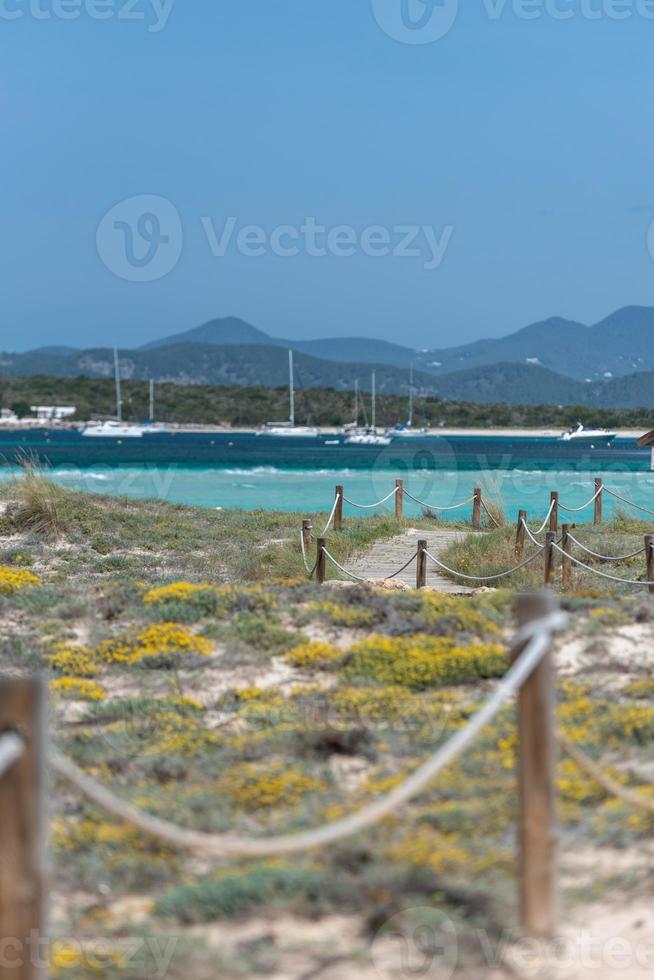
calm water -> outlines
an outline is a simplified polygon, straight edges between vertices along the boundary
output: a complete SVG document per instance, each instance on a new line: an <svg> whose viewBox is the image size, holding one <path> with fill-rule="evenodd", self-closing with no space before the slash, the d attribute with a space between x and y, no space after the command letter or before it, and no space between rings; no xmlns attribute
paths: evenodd
<svg viewBox="0 0 654 980"><path fill-rule="evenodd" d="M551 489L559 490L563 503L576 507L592 496L594 476L603 476L606 485L654 510L654 473L650 472L650 451L639 449L634 440L617 440L612 447L589 448L552 439L485 437L419 438L396 440L388 447L353 447L325 444L334 436L315 439L274 439L245 434L152 434L140 439L87 439L74 432L38 430L22 433L0 433L0 455L5 462L0 479L10 479L17 472L16 457L24 453L50 468L52 478L64 486L85 491L136 498L154 498L212 508L238 508L312 512L330 509L336 483L344 485L347 497L364 504L384 496L401 476L414 496L434 505L447 506L468 498L477 484L503 505L508 517L515 517L521 507L535 517L546 512ZM406 501L407 514L420 514L421 507ZM614 505L607 499L604 504L610 514ZM450 516L467 515L467 508ZM576 519L588 519L590 510Z"/></svg>

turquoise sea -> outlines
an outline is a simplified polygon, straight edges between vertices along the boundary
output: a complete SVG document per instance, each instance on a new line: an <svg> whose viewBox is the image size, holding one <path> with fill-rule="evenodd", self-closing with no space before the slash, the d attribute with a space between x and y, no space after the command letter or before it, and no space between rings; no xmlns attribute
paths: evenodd
<svg viewBox="0 0 654 980"><path fill-rule="evenodd" d="M355 447L329 444L338 437L323 436L313 439L259 437L253 434L211 433L152 433L140 439L89 439L70 431L33 430L0 433L1 480L9 480L19 472L18 461L29 457L49 469L51 478L68 488L140 499L153 498L211 508L268 509L311 513L330 510L336 484L344 485L347 498L365 505L386 496L399 476L414 496L431 505L448 507L470 497L475 486L483 486L486 496L502 504L508 518L514 518L522 507L534 518L547 513L550 490L559 490L563 504L577 508L594 493L594 477L599 476L616 492L654 510L654 473L650 471L650 451L637 448L635 440L618 440L611 446L592 447L550 439L523 437L431 437L394 440L389 447ZM407 500L405 513L418 515L423 507ZM612 498L605 498L605 510L610 514L620 504ZM453 519L468 514L466 508L449 513ZM591 509L572 518L590 519ZM366 514L346 505L345 512Z"/></svg>

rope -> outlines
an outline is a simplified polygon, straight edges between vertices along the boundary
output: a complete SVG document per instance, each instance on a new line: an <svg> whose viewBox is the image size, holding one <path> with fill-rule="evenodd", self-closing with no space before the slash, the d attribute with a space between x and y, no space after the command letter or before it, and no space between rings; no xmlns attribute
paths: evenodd
<svg viewBox="0 0 654 980"><path fill-rule="evenodd" d="M541 557L539 552L512 568L506 571L488 576L483 576L479 575L473 576L451 569L440 561L425 549L424 553L438 566L447 572L457 577L470 581L476 582L491 581L503 578L512 574L533 562L535 559Z"/></svg>
<svg viewBox="0 0 654 980"><path fill-rule="evenodd" d="M550 518L556 502L555 500L552 500L549 509L545 518L541 526L534 532L536 535L542 532L545 528Z"/></svg>
<svg viewBox="0 0 654 980"><path fill-rule="evenodd" d="M633 507L646 513L654 516L654 511L648 509L624 497L612 490L607 487L603 488L611 495L615 498Z"/></svg>
<svg viewBox="0 0 654 980"><path fill-rule="evenodd" d="M329 530L332 524L336 511L339 501L341 495L338 493L335 498L333 506L331 511L326 525L322 533L321 537L325 536Z"/></svg>
<svg viewBox="0 0 654 980"><path fill-rule="evenodd" d="M408 562L397 571L391 575L385 577L390 580L395 578L408 568L413 562L417 560L417 550L411 557Z"/></svg>
<svg viewBox="0 0 654 980"><path fill-rule="evenodd" d="M499 528L501 525L496 519L490 511L485 502L482 495L481 500L482 506L490 520L491 520L496 528Z"/></svg>
<svg viewBox="0 0 654 980"><path fill-rule="evenodd" d="M618 798L628 804L654 813L654 799L647 799L624 787L602 771L584 752L569 741L563 735L559 734L558 741L563 751L574 761L576 765L609 794Z"/></svg>
<svg viewBox="0 0 654 980"><path fill-rule="evenodd" d="M303 529L301 529L300 534L301 550L303 562L306 570L308 574L313 574L307 560L304 540L304 536Z"/></svg>
<svg viewBox="0 0 654 980"><path fill-rule="evenodd" d="M599 497L602 492L603 488L604 489L602 485L596 492L589 500L589 501L580 507L572 508L566 506L559 501L559 507L567 512L572 513L576 513L581 511L585 509L593 503Z"/></svg>
<svg viewBox="0 0 654 980"><path fill-rule="evenodd" d="M12 732L8 732L0 737L0 779L20 757L23 753L24 749L24 744L18 735Z"/></svg>
<svg viewBox="0 0 654 980"><path fill-rule="evenodd" d="M577 565L597 576L622 584L628 585L647 586L654 586L654 582L646 580L629 580L614 576L591 567L581 561L570 554L565 552L556 542L552 542L552 546L558 551Z"/></svg>
<svg viewBox="0 0 654 980"><path fill-rule="evenodd" d="M349 576L353 579L360 582L366 582L367 579L359 576L351 572L346 569L328 552L326 548L323 548L323 554L343 573Z"/></svg>
<svg viewBox="0 0 654 980"><path fill-rule="evenodd" d="M621 556L608 556L597 553L588 548L574 537L569 531L568 533L568 538L585 552L590 555L596 558L607 561L622 561L632 559L645 553L646 549L644 547L633 553Z"/></svg>
<svg viewBox="0 0 654 980"><path fill-rule="evenodd" d="M544 546L540 543L531 531L523 518L521 518L521 522L527 534L530 539L541 551L544 550Z"/></svg>
<svg viewBox="0 0 654 980"><path fill-rule="evenodd" d="M457 758L495 717L508 699L515 695L549 650L552 634L564 624L566 618L558 611L528 624L516 633L514 650L524 643L525 648L481 709L442 746L398 786L385 795L357 812L313 830L278 837L260 838L245 838L230 834L209 834L183 828L144 812L118 797L95 779L87 775L56 749L50 749L50 762L54 770L70 782L89 800L104 809L117 819L131 823L146 833L178 848L201 851L219 858L230 856L253 857L268 857L314 849L335 842L374 825L427 788L437 774Z"/></svg>
<svg viewBox="0 0 654 980"><path fill-rule="evenodd" d="M343 498L345 502L354 507L360 509L373 509L385 503L397 494L399 487L395 487L388 495L375 503L371 504L363 505L352 501L346 497Z"/></svg>
<svg viewBox="0 0 654 980"><path fill-rule="evenodd" d="M419 505L431 510L442 512L447 512L456 510L468 505L474 501L474 496L460 503L447 507L437 506L423 501L413 495L405 488L404 493L407 497Z"/></svg>

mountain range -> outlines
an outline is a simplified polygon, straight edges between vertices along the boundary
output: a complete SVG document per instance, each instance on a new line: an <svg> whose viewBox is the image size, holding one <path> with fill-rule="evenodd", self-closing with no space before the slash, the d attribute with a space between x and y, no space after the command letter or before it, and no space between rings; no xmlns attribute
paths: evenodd
<svg viewBox="0 0 654 980"><path fill-rule="evenodd" d="M417 394L463 401L569 405L584 404L599 407L654 407L654 307L625 307L592 326L556 317L530 325L505 337L478 341L456 347L417 350L385 341L353 336L300 341L274 337L236 317L217 319L183 332L167 336L134 349L120 351L121 374L126 378L201 384L284 386L288 381L287 347L294 349L298 384L305 387L352 388L357 379L362 388L369 388L372 370L376 371L378 391L406 395L409 387L408 368L414 366L414 384ZM113 351L108 348L77 349L61 346L46 346L24 353L0 353L0 372L6 376L107 377L113 373Z"/></svg>

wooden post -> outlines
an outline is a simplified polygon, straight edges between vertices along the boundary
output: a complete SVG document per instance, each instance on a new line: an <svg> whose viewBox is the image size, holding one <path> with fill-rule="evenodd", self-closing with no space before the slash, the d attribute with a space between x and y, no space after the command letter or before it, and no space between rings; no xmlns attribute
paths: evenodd
<svg viewBox="0 0 654 980"><path fill-rule="evenodd" d="M311 546L312 534L311 536L312 528L312 523L310 519L304 519L302 523L302 536L304 544L305 552L307 555Z"/></svg>
<svg viewBox="0 0 654 980"><path fill-rule="evenodd" d="M317 539L317 550L316 573L316 580L318 584L324 584L326 576L326 570L325 547L326 539L321 537Z"/></svg>
<svg viewBox="0 0 654 980"><path fill-rule="evenodd" d="M334 522L333 526L336 531L342 529L343 519L343 509L344 487L339 485L337 485L335 489L336 499L336 509L334 515Z"/></svg>
<svg viewBox="0 0 654 980"><path fill-rule="evenodd" d="M481 488L475 488L474 493L472 524L474 530L481 530L481 498L482 492Z"/></svg>
<svg viewBox="0 0 654 980"><path fill-rule="evenodd" d="M16 732L24 742L24 752L0 777L0 939L4 940L3 954L0 958L0 980L35 980L46 977L44 945L33 940L45 940L44 903L44 832L45 687L39 678L26 678L0 681L0 733Z"/></svg>
<svg viewBox="0 0 654 980"><path fill-rule="evenodd" d="M551 491L551 502L553 505L550 516L550 532L556 532L558 528L558 515L559 493L555 491Z"/></svg>
<svg viewBox="0 0 654 980"><path fill-rule="evenodd" d="M516 533L515 553L517 558L521 560L524 555L525 539L525 525L527 521L527 510L520 510L519 512Z"/></svg>
<svg viewBox="0 0 654 980"><path fill-rule="evenodd" d="M423 589L426 585L427 561L425 551L427 548L428 544L427 540L418 540L417 545L416 576L416 589Z"/></svg>
<svg viewBox="0 0 654 980"><path fill-rule="evenodd" d="M554 936L557 928L558 906L558 833L556 813L557 784L556 775L557 754L555 736L555 693L553 656L550 649L523 685L518 695L518 773L520 810L519 833L520 914L523 928L529 936L549 938ZM554 611L557 606L551 593L519 595L517 609L519 626L523 626ZM528 640L516 654L516 659L526 647Z"/></svg>
<svg viewBox="0 0 654 980"><path fill-rule="evenodd" d="M552 532L548 532L546 535L544 551L544 583L546 587L551 584L553 569L553 560L554 554L553 543L556 539L556 535Z"/></svg>
<svg viewBox="0 0 654 980"><path fill-rule="evenodd" d="M645 536L645 548L647 575L647 582L654 582L654 535L649 534ZM649 594L654 594L654 585L650 585L648 588Z"/></svg>
<svg viewBox="0 0 654 980"><path fill-rule="evenodd" d="M570 525L566 523L562 525L562 567L562 588L569 588L572 577L572 563L569 556L572 552L572 542L570 538Z"/></svg>
<svg viewBox="0 0 654 980"><path fill-rule="evenodd" d="M404 514L404 481L401 479L396 479L396 485L397 491L395 495L395 518L402 521Z"/></svg>
<svg viewBox="0 0 654 980"><path fill-rule="evenodd" d="M594 524L602 524L603 482L602 478L595 478L595 491L597 495L594 502Z"/></svg>

